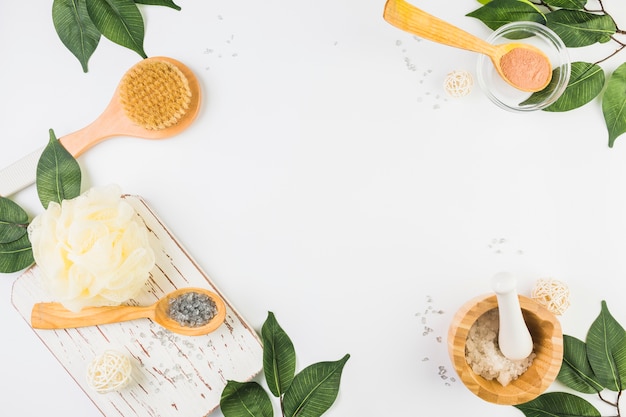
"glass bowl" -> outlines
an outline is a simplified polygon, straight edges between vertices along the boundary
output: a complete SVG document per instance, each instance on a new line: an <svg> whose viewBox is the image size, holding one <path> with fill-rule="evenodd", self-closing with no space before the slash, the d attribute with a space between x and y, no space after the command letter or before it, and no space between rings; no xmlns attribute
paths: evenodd
<svg viewBox="0 0 626 417"><path fill-rule="evenodd" d="M544 108L555 102L561 95L567 86L570 76L571 67L569 55L566 47L558 35L544 25L535 22L525 21L518 21L503 25L491 34L487 41L492 44L499 44L513 42L531 44L543 51L550 60L553 70L552 79L550 83L545 89L538 92L531 98L532 93L520 90L512 86L502 79L496 70L490 58L480 53L477 64L477 78L482 90L495 104L504 109L515 112L523 112L539 110Z"/></svg>

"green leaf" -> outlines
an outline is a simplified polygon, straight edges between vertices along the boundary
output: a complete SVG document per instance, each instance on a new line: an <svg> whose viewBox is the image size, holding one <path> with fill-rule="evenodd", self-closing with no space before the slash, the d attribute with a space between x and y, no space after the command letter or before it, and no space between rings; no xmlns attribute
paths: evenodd
<svg viewBox="0 0 626 417"><path fill-rule="evenodd" d="M257 382L247 382L243 383L234 381L228 381L222 393L220 401L220 407L222 412L225 417L273 417L273 406L267 393Z"/></svg>
<svg viewBox="0 0 626 417"><path fill-rule="evenodd" d="M552 392L543 394L531 401L522 404L514 405L528 417L600 417L600 412L587 401L575 395L562 392Z"/></svg>
<svg viewBox="0 0 626 417"><path fill-rule="evenodd" d="M589 394L593 394L601 392L604 388L598 381L588 361L586 346L584 342L574 337L567 335L563 335L564 349L562 366L557 377L558 380L566 386L576 391Z"/></svg>
<svg viewBox="0 0 626 417"><path fill-rule="evenodd" d="M319 417L331 407L337 397L339 388L342 369L351 355L347 354L341 359L334 362L320 362L309 366L296 375L292 383L284 394L284 405L285 417Z"/></svg>
<svg viewBox="0 0 626 417"><path fill-rule="evenodd" d="M18 204L7 198L0 196L0 244L12 242L20 238L26 234L28 222L28 215Z"/></svg>
<svg viewBox="0 0 626 417"><path fill-rule="evenodd" d="M140 11L133 0L86 0L87 11L96 28L107 38L111 41L134 51L144 58L147 57L143 47L144 35L144 22Z"/></svg>
<svg viewBox="0 0 626 417"><path fill-rule="evenodd" d="M296 362L296 356L294 347L291 340L277 322L273 313L268 311L268 316L262 328L262 337L264 349L263 354L263 361L264 373L269 389L274 396L278 397L282 395L291 384L295 374Z"/></svg>
<svg viewBox="0 0 626 417"><path fill-rule="evenodd" d="M150 5L164 6L169 7L176 10L181 10L181 7L176 4L171 0L135 0L135 3L139 4Z"/></svg>
<svg viewBox="0 0 626 417"><path fill-rule="evenodd" d="M545 111L556 112L563 112L575 109L584 105L596 98L601 92L605 83L605 77L603 69L599 65L583 62L573 62L571 65L571 75L564 93L552 104L544 109ZM538 95L534 100L541 99L541 92L532 95Z"/></svg>
<svg viewBox="0 0 626 417"><path fill-rule="evenodd" d="M492 30L496 30L503 25L515 21L533 21L539 23L544 24L546 20L544 15L536 6L529 2L522 0L492 0L481 7L467 14L466 16L477 18Z"/></svg>
<svg viewBox="0 0 626 417"><path fill-rule="evenodd" d="M626 388L626 332L610 313L604 299L601 304L601 311L599 315L592 324L586 337L587 355L590 364L599 382L606 388L612 391L620 391Z"/></svg>
<svg viewBox="0 0 626 417"><path fill-rule="evenodd" d="M613 147L615 140L622 134L626 132L626 63L619 66L611 75L607 84L607 87L602 97L602 109L609 136L609 147Z"/></svg>
<svg viewBox="0 0 626 417"><path fill-rule="evenodd" d="M552 7L568 9L577 10L583 9L588 0L544 0L545 4Z"/></svg>
<svg viewBox="0 0 626 417"><path fill-rule="evenodd" d="M79 164L74 158L60 143L56 138L54 131L50 129L50 139L40 158L37 166L36 185L39 198L44 208L47 208L50 201L54 201L60 204L64 199L71 199L80 195L81 177L81 172Z"/></svg>
<svg viewBox="0 0 626 417"><path fill-rule="evenodd" d="M616 27L612 18L608 15L600 15L578 10L568 10L562 9L546 14L547 19L546 26L551 29L562 39L564 44L568 47L581 47L590 45L596 43L603 43L609 41L611 37L616 31Z"/></svg>
<svg viewBox="0 0 626 417"><path fill-rule="evenodd" d="M78 59L84 72L88 72L88 61L96 49L100 39L101 35L91 20L87 12L85 0L54 0L52 8L52 17L54 26L58 36L67 49Z"/></svg>
<svg viewBox="0 0 626 417"><path fill-rule="evenodd" d="M12 273L23 269L33 264L34 260L32 252L32 247L27 234L24 234L22 237L14 241L7 243L0 243L0 273Z"/></svg>

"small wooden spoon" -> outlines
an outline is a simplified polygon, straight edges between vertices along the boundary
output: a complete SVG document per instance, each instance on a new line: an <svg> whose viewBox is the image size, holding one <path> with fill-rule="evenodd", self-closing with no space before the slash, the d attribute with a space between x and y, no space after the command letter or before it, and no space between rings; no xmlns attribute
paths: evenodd
<svg viewBox="0 0 626 417"><path fill-rule="evenodd" d="M176 290L166 295L150 306L119 306L87 307L78 312L73 312L66 309L59 303L38 303L33 306L31 317L31 326L36 329L63 329L115 323L144 318L150 319L165 328L173 332L184 335L193 336L205 335L217 329L224 321L226 314L225 302L217 294L202 288L189 287ZM188 292L195 292L209 296L216 304L217 311L215 315L207 324L195 327L185 326L170 317L168 313L170 300Z"/></svg>
<svg viewBox="0 0 626 417"><path fill-rule="evenodd" d="M497 45L493 45L453 25L427 13L403 0L387 0L383 16L387 22L400 29L435 42L454 47L484 54L490 58L501 77L512 86L522 91L535 92L544 89L550 82L552 75L552 68L548 57L539 49L532 45L521 43L509 43Z"/></svg>

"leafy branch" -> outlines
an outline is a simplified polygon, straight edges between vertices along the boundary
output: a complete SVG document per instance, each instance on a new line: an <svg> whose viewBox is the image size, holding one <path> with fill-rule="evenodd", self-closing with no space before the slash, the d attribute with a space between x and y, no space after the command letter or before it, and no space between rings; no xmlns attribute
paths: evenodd
<svg viewBox="0 0 626 417"><path fill-rule="evenodd" d="M182 9L171 0L53 0L52 17L56 32L62 42L66 47L79 61L84 72L88 72L88 61L96 49L102 36L117 44L136 52L143 58L147 57L144 47L145 27L142 15L137 4L165 6L177 10Z"/></svg>
<svg viewBox="0 0 626 417"><path fill-rule="evenodd" d="M46 209L50 201L60 202L65 199L70 199L80 195L81 175L80 167L75 159L61 144L57 139L52 129L49 130L50 138L39 160L37 167L36 187L41 204ZM29 216L23 208L8 198L0 197L0 273L10 273L19 271L31 265L34 261L31 242L28 237L27 228L29 224Z"/></svg>
<svg viewBox="0 0 626 417"><path fill-rule="evenodd" d="M273 313L269 312L261 332L263 344L263 364L264 374L269 390L273 396L279 399L281 416L286 417L319 417L331 407L337 397L343 368L350 356L348 353L338 361L314 363L296 374L296 356L294 346L286 332L280 327ZM222 393L220 407L225 417L272 417L274 413L273 405L267 392L257 382L251 381L245 383L229 380Z"/></svg>
<svg viewBox="0 0 626 417"><path fill-rule="evenodd" d="M602 0L597 0L600 9L590 9L587 5L587 0L479 0L482 6L466 15L478 19L491 29L494 30L505 24L515 21L531 21L542 24L553 30L568 48L580 48L612 41L618 45L615 51L605 57L593 62L576 61L571 63L571 75L567 87L559 99L543 110L551 112L567 112L578 108L600 97L602 110L607 130L609 147L613 147L616 139L626 132L626 63L621 64L607 77L604 70L600 65L616 55L626 48L626 43L618 37L626 35L626 30L619 28L616 20L608 13ZM542 98L553 86L549 85L545 90L532 94L523 104L539 103Z"/></svg>
<svg viewBox="0 0 626 417"><path fill-rule="evenodd" d="M585 394L597 395L600 401L616 409L614 417L622 417L620 409L620 399L626 387L626 332L610 313L605 301L602 301L600 313L592 324L584 341L564 334L564 354L563 361L557 380L574 391ZM576 395L564 392L549 392L541 395L532 401L515 406L528 417L600 417L600 412L589 401ZM605 398L606 391L615 392L615 401L610 401Z"/></svg>
<svg viewBox="0 0 626 417"><path fill-rule="evenodd" d="M620 29L617 25L617 23L607 11L605 8L602 0L597 0L599 5L599 9L591 9L583 4L582 9L586 12L595 14L599 14L607 16L611 18L615 27L615 34L626 35L626 30ZM610 39L619 45L619 46L616 50L604 58L594 62L594 64L599 64L611 58L625 48L626 48L626 44L622 42L613 34ZM534 2L531 0L531 3L544 7L551 12L558 10L556 7L551 6L547 1L541 0Z"/></svg>

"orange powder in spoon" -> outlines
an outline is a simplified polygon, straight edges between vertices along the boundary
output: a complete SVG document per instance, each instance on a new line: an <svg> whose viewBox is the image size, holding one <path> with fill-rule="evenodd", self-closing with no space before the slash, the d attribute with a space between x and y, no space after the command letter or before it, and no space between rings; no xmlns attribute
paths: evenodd
<svg viewBox="0 0 626 417"><path fill-rule="evenodd" d="M526 48L518 48L513 49L502 56L500 62L501 68L504 76L515 86L520 90L534 92L543 89L551 78L551 66L549 60L544 56L538 52L533 51Z"/></svg>

